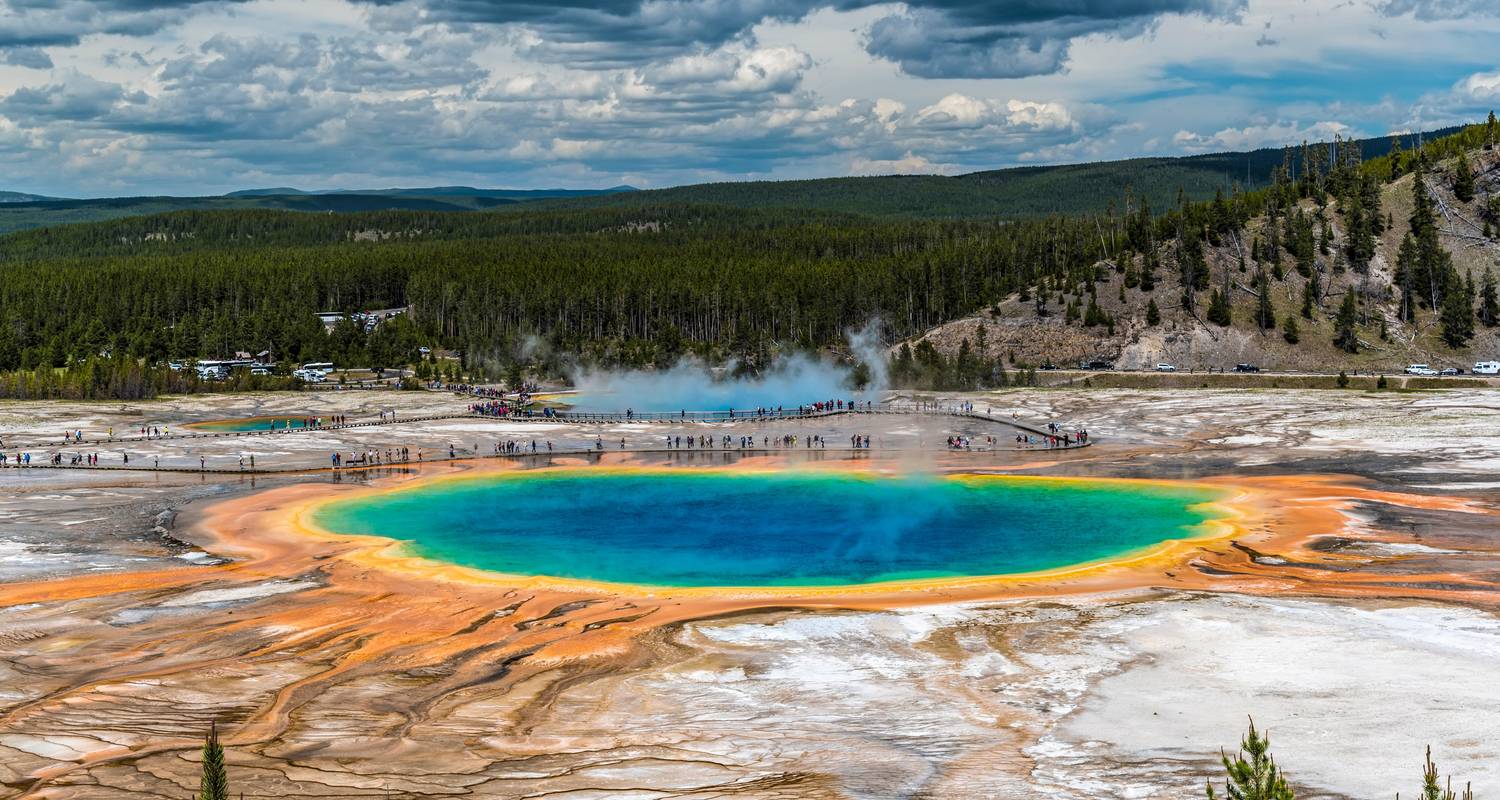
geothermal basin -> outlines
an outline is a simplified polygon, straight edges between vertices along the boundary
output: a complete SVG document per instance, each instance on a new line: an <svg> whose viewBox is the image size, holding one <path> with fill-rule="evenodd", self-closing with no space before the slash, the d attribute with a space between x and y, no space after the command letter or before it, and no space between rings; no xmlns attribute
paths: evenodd
<svg viewBox="0 0 1500 800"><path fill-rule="evenodd" d="M1038 572L1121 556L1170 540L1210 535L1224 489L1185 483L1068 479L966 474L909 476L847 471L605 467L520 470L417 481L316 505L302 522L328 533L378 536L402 541L411 555L509 575L555 577L581 581L666 587L755 586L832 586Z"/></svg>

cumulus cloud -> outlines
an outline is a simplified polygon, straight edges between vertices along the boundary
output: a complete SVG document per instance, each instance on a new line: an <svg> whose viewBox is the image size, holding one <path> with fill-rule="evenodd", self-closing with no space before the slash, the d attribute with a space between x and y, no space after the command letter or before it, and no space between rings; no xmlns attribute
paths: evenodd
<svg viewBox="0 0 1500 800"><path fill-rule="evenodd" d="M1234 18L1246 8L1247 0L1035 0L1025 3L997 3L978 0L918 0L906 4L906 10L878 19L866 33L866 49L872 54L898 64L906 73L922 77L1013 78L1053 73L1063 69L1073 41L1085 36L1100 35L1128 38L1143 34L1165 15L1197 15L1215 18Z"/></svg>
<svg viewBox="0 0 1500 800"><path fill-rule="evenodd" d="M1058 102L1046 103L1013 99L1003 102L976 98L954 92L918 111L914 120L919 124L933 127L952 128L977 128L996 125L1018 130L1053 131L1065 131L1074 128L1074 122L1067 108Z"/></svg>
<svg viewBox="0 0 1500 800"><path fill-rule="evenodd" d="M1500 101L1500 71L1495 72L1477 73L1469 76L1458 83L1454 90L1464 99L1473 102L1489 102Z"/></svg>
<svg viewBox="0 0 1500 800"><path fill-rule="evenodd" d="M955 171L951 165L936 164L925 157L915 154L908 150L902 157L893 159L872 159L857 157L852 160L850 167L850 175L918 175L945 174Z"/></svg>
<svg viewBox="0 0 1500 800"><path fill-rule="evenodd" d="M1389 16L1411 15L1420 20L1460 19L1469 17L1490 16L1500 15L1500 6L1491 0L1379 0L1374 4L1377 10Z"/></svg>
<svg viewBox="0 0 1500 800"><path fill-rule="evenodd" d="M55 65L46 51L39 47L23 46L0 47L0 63L33 69L50 69Z"/></svg>
<svg viewBox="0 0 1500 800"><path fill-rule="evenodd" d="M64 46L77 45L84 37L96 34L145 36L182 21L184 13L196 6L233 4L244 0L0 0L0 51L13 47Z"/></svg>
<svg viewBox="0 0 1500 800"><path fill-rule="evenodd" d="M62 82L33 87L21 87L0 101L0 113L16 122L38 124L60 121L75 122L95 120L109 113L126 98L126 93L119 85L97 80L86 75L75 73L65 76Z"/></svg>
<svg viewBox="0 0 1500 800"><path fill-rule="evenodd" d="M1198 152L1217 151L1245 151L1298 144L1304 141L1330 141L1336 136L1348 137L1352 131L1350 126L1334 121L1321 121L1305 127L1290 121L1278 121L1239 128L1227 128L1208 135L1204 135L1185 130L1178 131L1173 138L1174 144L1185 150Z"/></svg>
<svg viewBox="0 0 1500 800"><path fill-rule="evenodd" d="M1421 98L1356 98L1343 105L1233 91L1248 74L1274 84L1287 56L1271 44L1264 0L1127 0L516 0L345 0L314 4L283 0L0 0L0 162L11 186L51 194L105 193L114 184L149 191L197 191L267 184L338 186L441 182L529 186L673 183L863 173L961 172L1013 165L1139 154L1144 140L1172 153L1268 146L1331 135L1346 128L1281 120L1348 119L1368 130L1429 127L1500 101L1500 73L1480 72L1453 84L1454 64L1488 63L1489 54L1452 54L1438 90ZM1318 25L1341 31L1343 51L1374 22L1393 33L1377 55L1384 64L1396 47L1441 49L1429 39L1457 27L1424 21L1473 14L1458 44L1500 27L1474 0L1358 0L1276 32L1310 66L1328 61L1304 43ZM1206 53L1193 34L1210 30L1239 51Z"/></svg>
<svg viewBox="0 0 1500 800"><path fill-rule="evenodd" d="M1064 67L1073 40L1090 35L1138 37L1164 15L1193 15L1229 19L1241 13L1249 0L1028 0L1022 4L984 0L907 0L899 11L880 17L864 32L867 52L896 64L908 74L921 77L1009 78L1053 73ZM799 20L821 9L848 11L892 5L886 0L573 0L563 3L444 0L364 0L393 14L468 24L492 24L512 27L515 44L527 55L540 60L601 68L622 67L646 58L660 59L744 40L758 24Z"/></svg>

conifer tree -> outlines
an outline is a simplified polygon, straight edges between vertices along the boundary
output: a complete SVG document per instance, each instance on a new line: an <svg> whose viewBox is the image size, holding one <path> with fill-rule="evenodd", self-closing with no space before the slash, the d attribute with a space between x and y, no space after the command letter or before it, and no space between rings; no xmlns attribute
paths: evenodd
<svg viewBox="0 0 1500 800"><path fill-rule="evenodd" d="M1441 337L1449 347L1457 349L1467 344L1474 334L1473 290L1457 278L1456 274L1452 274L1444 293L1444 298L1441 310Z"/></svg>
<svg viewBox="0 0 1500 800"><path fill-rule="evenodd" d="M1225 293L1215 288L1211 294L1210 303L1206 315L1208 320L1223 327L1229 326L1232 321L1232 310Z"/></svg>
<svg viewBox="0 0 1500 800"><path fill-rule="evenodd" d="M1146 320L1148 325L1153 327L1161 323L1161 316L1159 308L1153 298L1148 301L1148 305L1146 311Z"/></svg>
<svg viewBox="0 0 1500 800"><path fill-rule="evenodd" d="M1283 774L1271 755L1269 735L1262 736L1257 731L1252 720L1247 734L1241 743L1239 752L1232 758L1226 753L1221 753L1221 760L1227 773L1225 784L1225 797L1229 800L1294 800L1294 795ZM1219 797L1210 782L1207 786L1207 798L1215 800Z"/></svg>
<svg viewBox="0 0 1500 800"><path fill-rule="evenodd" d="M1458 155L1455 164L1455 176L1453 189L1455 197L1462 202L1467 203L1473 200L1475 195L1475 180L1472 168L1465 153L1461 150Z"/></svg>
<svg viewBox="0 0 1500 800"><path fill-rule="evenodd" d="M1500 324L1500 297L1497 297L1497 287L1495 275L1492 268L1486 268L1480 292L1479 320L1487 327L1494 327Z"/></svg>
<svg viewBox="0 0 1500 800"><path fill-rule="evenodd" d="M1418 265L1417 244L1409 233L1404 237L1398 250L1395 279L1400 295L1401 302L1399 312L1400 318L1407 323L1415 320L1415 288Z"/></svg>
<svg viewBox="0 0 1500 800"><path fill-rule="evenodd" d="M977 367L969 339L965 336L961 341L954 365L955 378L961 389L969 390L975 388L977 381Z"/></svg>
<svg viewBox="0 0 1500 800"><path fill-rule="evenodd" d="M1283 337L1287 343L1296 345L1300 340L1300 333L1296 315L1292 314L1287 314L1284 319L1283 328Z"/></svg>
<svg viewBox="0 0 1500 800"><path fill-rule="evenodd" d="M1259 295L1255 321L1262 332L1276 327L1276 318L1270 295L1270 285L1264 272L1258 275L1257 290Z"/></svg>
<svg viewBox="0 0 1500 800"><path fill-rule="evenodd" d="M1431 749L1428 745L1426 752L1423 782L1423 787L1419 795L1419 800L1473 800L1471 788L1467 785L1461 795L1456 794L1451 788L1451 776L1446 787L1440 784L1437 768L1431 758Z"/></svg>
<svg viewBox="0 0 1500 800"><path fill-rule="evenodd" d="M1357 329L1358 312L1355 302L1354 293L1350 291L1345 293L1344 299L1336 318L1334 342L1337 347L1351 354L1358 352L1359 348Z"/></svg>
<svg viewBox="0 0 1500 800"><path fill-rule="evenodd" d="M202 749L202 772L198 800L229 800L227 774L224 762L224 754L217 735L216 723L211 723L211 727Z"/></svg>

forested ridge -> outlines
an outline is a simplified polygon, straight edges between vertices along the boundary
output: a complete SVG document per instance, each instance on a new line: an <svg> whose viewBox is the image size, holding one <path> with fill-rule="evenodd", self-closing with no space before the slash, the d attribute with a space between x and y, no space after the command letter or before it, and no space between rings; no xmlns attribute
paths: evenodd
<svg viewBox="0 0 1500 800"><path fill-rule="evenodd" d="M1015 167L960 175L878 176L701 184L640 191L625 187L597 190L497 190L449 187L312 192L281 188L243 190L220 196L69 199L0 192L0 213L0 233L43 227L180 211L269 209L316 213L352 213L387 210L464 212L494 210L529 214L539 209L648 208L666 204L721 205L745 209L792 208L890 218L955 219L1042 217L1058 214L1105 213L1127 191L1159 208L1173 204L1181 191L1189 200L1208 200L1217 192L1264 187L1284 156L1278 148L1251 151L1057 165ZM1392 140L1381 138L1344 142L1367 159L1386 153ZM1396 137L1403 149L1453 133L1456 128ZM1303 151L1293 150L1289 166L1294 174L1301 172Z"/></svg>
<svg viewBox="0 0 1500 800"><path fill-rule="evenodd" d="M691 349L713 359L731 354L760 359L777 350L835 344L847 329L880 315L897 335L927 327L1007 294L1044 274L1083 276L1100 254L1095 222L1081 219L1015 223L879 223L851 218L805 219L806 215L746 213L683 207L626 219L614 211L493 220L503 230L482 230L475 214L442 219L384 214L377 219L332 219L265 214L218 217L191 237L148 241L121 233L139 223L131 221L20 234L30 242L0 241L1 313L0 368L55 366L105 351L147 358L220 356L238 350L270 349L281 357L366 359L323 334L314 313L412 305L410 333L487 358L505 360L522 339L542 335L556 349L616 363L650 363ZM344 234L376 225L422 233L376 241L348 241ZM85 258L33 257L33 252L67 252L76 244ZM193 223L173 215L155 220L166 230ZM204 231L210 227L236 244L216 246ZM69 309L69 314L21 313L44 308Z"/></svg>
<svg viewBox="0 0 1500 800"><path fill-rule="evenodd" d="M149 370L167 359L213 358L266 350L283 363L328 359L344 365L391 366L415 363L419 344L457 350L467 378L494 378L523 363L542 372L556 369L558 357L610 365L664 365L686 353L754 368L789 350L840 347L847 331L878 318L888 339L897 341L985 308L1019 300L1086 330L1116 329L1116 314L1099 297L1102 286L1224 326L1233 313L1231 274L1210 264L1226 252L1239 253L1238 284L1255 287L1298 282L1309 322L1328 296L1345 298L1339 326L1353 348L1383 298L1399 293L1403 319L1443 314L1460 345L1484 311L1474 274L1462 275L1446 260L1429 207L1392 279L1363 280L1358 291L1331 291L1346 273L1365 276L1392 215L1380 206L1382 186L1406 174L1420 181L1441 161L1494 145L1494 119L1451 136L1368 160L1362 143L1333 143L1288 150L1260 190L1219 192L1197 203L1184 191L1164 210L1128 188L1101 213L1011 219L896 219L830 211L670 203L476 213L387 210L346 214L307 214L261 209L183 212L30 230L0 237L0 373L11 373L0 393L38 396L111 394L120 370ZM346 321L327 334L316 313L408 307L411 312L367 331ZM1273 307L1260 327L1296 326L1297 319ZM169 382L148 374L129 383L161 387ZM962 385L984 383L981 369Z"/></svg>
<svg viewBox="0 0 1500 800"><path fill-rule="evenodd" d="M1305 165L1322 157L1326 143L1306 148L1274 149L1177 157L1140 158L1103 162L1009 168L952 176L900 175L802 180L710 183L594 197L540 201L542 206L564 208L632 207L666 202L725 205L743 208L790 208L847 212L883 218L972 219L989 217L1032 218L1055 215L1104 214L1122 208L1127 194L1158 209L1172 206L1180 200L1206 201L1221 193L1263 188L1271 184L1275 170L1284 166L1291 175L1303 174ZM1340 147L1366 161L1386 154L1394 144L1411 151L1421 142L1454 134L1457 127L1429 133L1340 142Z"/></svg>

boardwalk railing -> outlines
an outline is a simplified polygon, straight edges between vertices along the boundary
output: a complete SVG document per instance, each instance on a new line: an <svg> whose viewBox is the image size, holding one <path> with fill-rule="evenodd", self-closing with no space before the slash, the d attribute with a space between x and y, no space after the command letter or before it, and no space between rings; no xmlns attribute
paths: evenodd
<svg viewBox="0 0 1500 800"><path fill-rule="evenodd" d="M853 403L843 407L823 408L809 407L737 411L623 412L581 412L555 411L549 416L532 413L505 415L483 415L491 418L519 421L552 422L583 425L607 425L627 423L656 423L673 424L696 423L747 423L810 419L848 415L888 415L941 417L967 419L1009 426L1030 435L1045 437L1064 437L1077 432L1061 426L1055 433L1044 427L997 415L990 408L983 412L961 406L925 403ZM1086 440L1061 442L1057 447L1083 447L1090 443Z"/></svg>
<svg viewBox="0 0 1500 800"><path fill-rule="evenodd" d="M851 415L885 415L941 417L973 420L1008 426L1026 434L1042 437L1064 437L1074 432L1063 428L1053 432L1041 426L958 406L923 403L857 403L831 408L807 407L742 411L614 412L581 412L555 411L549 416L532 410L502 415L466 412L399 417L303 427L253 429L242 431L200 431L151 436L116 436L81 440L12 442L1 448L5 451L40 449L52 452L68 452L86 445L131 444L200 439L216 439L330 432L411 423L460 419L490 419L511 422L561 423L575 425L610 425L626 423L677 424L698 423L752 423L802 420ZM1061 448L1087 446L1090 442L1064 440L1055 446Z"/></svg>

